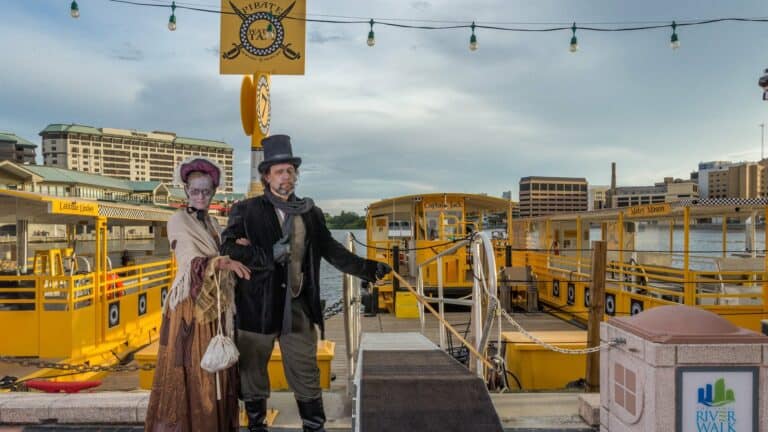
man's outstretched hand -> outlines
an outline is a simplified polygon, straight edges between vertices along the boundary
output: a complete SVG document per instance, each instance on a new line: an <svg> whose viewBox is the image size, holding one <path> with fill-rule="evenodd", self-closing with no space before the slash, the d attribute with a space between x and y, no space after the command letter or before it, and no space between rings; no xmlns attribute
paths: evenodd
<svg viewBox="0 0 768 432"><path fill-rule="evenodd" d="M382 279L392 271L392 267L387 264L382 262L377 262L376 268L375 275L376 280L380 280Z"/></svg>

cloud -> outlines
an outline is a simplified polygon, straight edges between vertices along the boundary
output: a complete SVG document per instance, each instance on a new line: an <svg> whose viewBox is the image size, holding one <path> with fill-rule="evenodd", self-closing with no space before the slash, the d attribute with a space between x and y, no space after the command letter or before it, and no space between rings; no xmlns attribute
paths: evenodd
<svg viewBox="0 0 768 432"><path fill-rule="evenodd" d="M430 2L426 1L414 1L410 3L412 8L420 11L424 11L430 9L432 5L431 4Z"/></svg>
<svg viewBox="0 0 768 432"><path fill-rule="evenodd" d="M205 48L205 52L211 54L217 58L219 58L220 54L220 45L216 44L218 45L211 46L207 48Z"/></svg>
<svg viewBox="0 0 768 432"><path fill-rule="evenodd" d="M754 47L743 40L761 41L759 27L732 23L727 31L715 26L690 28L688 38L681 32L683 48L672 53L666 31L611 33L579 31L580 52L568 53L569 32L531 33L477 29L480 50L469 52L469 29L422 31L376 26L377 45L366 46L367 24L343 25L309 22L307 28L306 75L272 77L272 132L292 135L295 153L304 158L299 193L315 198L323 207L358 210L379 198L435 191L484 192L494 195L517 187L520 176L537 175L586 177L591 184L609 184L611 160L618 163L620 185L651 184L665 176L686 177L700 160L757 158L765 106L755 82L761 73L754 65ZM0 86L0 126L31 140L47 123L66 122L144 130L171 130L183 136L225 140L235 148L235 186L244 192L250 177L250 138L242 134L239 111L240 76L219 76L219 15L183 12L176 32L166 30L167 11L92 1L77 20L32 2L16 2L4 9L6 25L0 28L0 40L8 41L0 71L4 85ZM311 5L315 14L490 22L568 22L654 20L689 13L685 6L652 1L619 7L609 0L600 0L590 9L562 0L526 5L494 0L472 2L449 0L434 6L429 1L383 2L376 3L330 0ZM700 16L721 16L733 13L728 5L713 3L700 6ZM740 16L758 16L761 4L749 0L739 7Z"/></svg>
<svg viewBox="0 0 768 432"><path fill-rule="evenodd" d="M314 44L325 44L330 42L339 41L344 39L341 35L328 34L324 34L317 30L313 30L309 32L308 39L309 43Z"/></svg>
<svg viewBox="0 0 768 432"><path fill-rule="evenodd" d="M119 48L115 48L111 51L110 56L115 59L127 61L140 61L144 59L144 55L143 51L135 47L129 42L124 42Z"/></svg>

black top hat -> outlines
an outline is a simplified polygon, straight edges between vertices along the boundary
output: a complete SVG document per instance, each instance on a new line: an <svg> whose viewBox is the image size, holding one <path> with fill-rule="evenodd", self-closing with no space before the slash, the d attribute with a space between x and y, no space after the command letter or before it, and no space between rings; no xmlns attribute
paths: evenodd
<svg viewBox="0 0 768 432"><path fill-rule="evenodd" d="M289 135L272 135L261 140L264 156L264 160L258 164L258 172L265 173L272 165L280 163L288 163L293 164L297 169L301 163L301 158L293 157L290 139Z"/></svg>

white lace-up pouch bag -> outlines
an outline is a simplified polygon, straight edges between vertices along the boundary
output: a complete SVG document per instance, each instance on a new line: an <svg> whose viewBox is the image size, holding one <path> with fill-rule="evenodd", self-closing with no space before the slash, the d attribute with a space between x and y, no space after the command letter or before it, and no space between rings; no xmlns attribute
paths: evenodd
<svg viewBox="0 0 768 432"><path fill-rule="evenodd" d="M223 334L221 318L220 291L220 284L218 271L214 273L214 281L217 292L217 333L211 340L201 360L201 368L211 373L216 373L217 400L221 400L219 377L218 372L226 369L238 362L239 352L234 342L230 337Z"/></svg>

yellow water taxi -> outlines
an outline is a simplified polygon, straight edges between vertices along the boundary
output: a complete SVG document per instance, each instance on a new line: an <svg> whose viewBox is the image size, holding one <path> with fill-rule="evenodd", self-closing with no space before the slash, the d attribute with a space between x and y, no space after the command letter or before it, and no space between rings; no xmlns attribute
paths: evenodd
<svg viewBox="0 0 768 432"><path fill-rule="evenodd" d="M368 258L389 263L402 275L416 285L420 271L424 290L427 295L436 291L440 285L447 295L463 295L469 293L472 287L471 258L468 246L457 247L457 242L478 231L492 230L497 262L504 263L506 242L508 237L507 222L512 219L513 201L484 195L460 193L434 193L429 194L410 195L387 199L370 204L367 209L367 227L366 242ZM392 281L391 276L378 289L378 308L395 313L396 299L392 292L398 292L398 297L403 297L402 307L411 304L410 314L415 313L415 302L405 293L400 293L397 280ZM436 259L437 254L456 247L453 252ZM402 314L409 314L403 309Z"/></svg>

